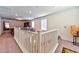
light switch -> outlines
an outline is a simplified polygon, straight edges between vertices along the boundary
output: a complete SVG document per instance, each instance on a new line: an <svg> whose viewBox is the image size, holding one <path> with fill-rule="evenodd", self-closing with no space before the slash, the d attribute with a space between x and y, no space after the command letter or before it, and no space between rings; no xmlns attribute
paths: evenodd
<svg viewBox="0 0 79 59"><path fill-rule="evenodd" d="M64 26L65 30L67 27L68 26Z"/></svg>

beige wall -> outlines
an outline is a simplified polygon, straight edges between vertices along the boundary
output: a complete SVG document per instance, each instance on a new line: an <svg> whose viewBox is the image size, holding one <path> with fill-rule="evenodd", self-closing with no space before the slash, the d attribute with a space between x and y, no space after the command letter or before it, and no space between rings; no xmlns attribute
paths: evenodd
<svg viewBox="0 0 79 59"><path fill-rule="evenodd" d="M56 28L59 29L59 35L61 35L64 40L67 40L72 41L73 38L72 37L70 33L70 30L69 29L71 25L74 25L79 24L79 18L78 17L79 13L78 15L79 12L77 8L71 8L73 9L66 10L61 12L55 13L51 15L45 17L41 17L44 18L48 19L48 30L53 29L55 28L56 30ZM38 23L37 22L37 26L39 27L36 28L40 28L40 26L39 26L38 25L41 25ZM36 19L39 20L41 20L41 18Z"/></svg>
<svg viewBox="0 0 79 59"><path fill-rule="evenodd" d="M35 31L40 31L41 27L41 23L40 19L35 19L35 22L34 26L35 24L34 28L35 26Z"/></svg>
<svg viewBox="0 0 79 59"><path fill-rule="evenodd" d="M1 35L3 30L2 27L2 21L0 17L0 35Z"/></svg>
<svg viewBox="0 0 79 59"><path fill-rule="evenodd" d="M49 16L47 16L48 22L48 29L58 28L59 30L59 35L61 35L63 39L71 41L73 39L70 33L70 27L71 25L75 25L78 24L78 16L77 18L78 14L78 10L76 9L70 9L72 10L68 10L61 13L56 14Z"/></svg>

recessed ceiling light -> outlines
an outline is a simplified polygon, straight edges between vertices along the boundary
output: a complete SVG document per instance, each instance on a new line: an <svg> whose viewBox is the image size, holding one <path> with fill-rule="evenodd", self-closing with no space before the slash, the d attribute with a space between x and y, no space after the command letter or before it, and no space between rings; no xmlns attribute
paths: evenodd
<svg viewBox="0 0 79 59"><path fill-rule="evenodd" d="M29 10L29 14L33 13L31 12L33 11Z"/></svg>
<svg viewBox="0 0 79 59"><path fill-rule="evenodd" d="M53 6L53 8L58 8L55 6Z"/></svg>
<svg viewBox="0 0 79 59"><path fill-rule="evenodd" d="M18 16L18 14L15 15Z"/></svg>

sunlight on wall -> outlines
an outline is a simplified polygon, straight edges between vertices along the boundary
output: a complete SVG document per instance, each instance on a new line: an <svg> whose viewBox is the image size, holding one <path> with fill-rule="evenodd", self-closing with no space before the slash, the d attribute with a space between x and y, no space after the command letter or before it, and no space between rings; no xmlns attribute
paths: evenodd
<svg viewBox="0 0 79 59"><path fill-rule="evenodd" d="M34 29L35 25L35 22L33 20L32 22L32 26Z"/></svg>

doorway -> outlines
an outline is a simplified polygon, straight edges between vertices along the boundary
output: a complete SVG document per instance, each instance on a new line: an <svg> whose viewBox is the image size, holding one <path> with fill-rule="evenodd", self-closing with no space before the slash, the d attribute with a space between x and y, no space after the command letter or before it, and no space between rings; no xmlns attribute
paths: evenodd
<svg viewBox="0 0 79 59"><path fill-rule="evenodd" d="M7 22L3 21L3 31L9 30L10 25L9 22Z"/></svg>
<svg viewBox="0 0 79 59"><path fill-rule="evenodd" d="M6 32L10 32L13 36L14 34L14 28L11 28L10 26L10 22L3 21L3 32L5 33Z"/></svg>

